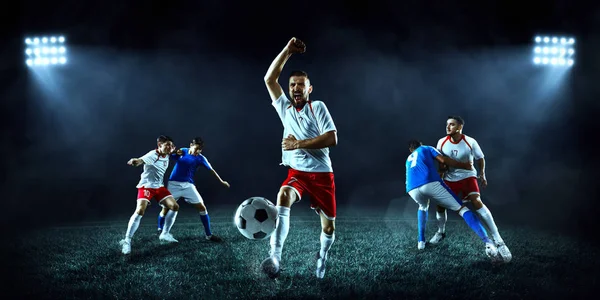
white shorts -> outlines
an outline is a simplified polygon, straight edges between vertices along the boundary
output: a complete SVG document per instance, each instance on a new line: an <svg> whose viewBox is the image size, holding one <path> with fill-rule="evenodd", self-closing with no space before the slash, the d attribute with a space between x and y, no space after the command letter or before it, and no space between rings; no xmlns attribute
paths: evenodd
<svg viewBox="0 0 600 300"><path fill-rule="evenodd" d="M181 198L184 198L186 202L190 204L194 204L203 203L203 199L197 190L195 185L189 182L168 181L168 189L171 193L174 199L177 201Z"/></svg>
<svg viewBox="0 0 600 300"><path fill-rule="evenodd" d="M456 195L452 193L448 186L443 183L437 181L435 182L431 182L414 189L408 192L412 199L419 204L421 210L427 210L430 199L434 201L438 205L454 211L458 211L462 206L462 202Z"/></svg>

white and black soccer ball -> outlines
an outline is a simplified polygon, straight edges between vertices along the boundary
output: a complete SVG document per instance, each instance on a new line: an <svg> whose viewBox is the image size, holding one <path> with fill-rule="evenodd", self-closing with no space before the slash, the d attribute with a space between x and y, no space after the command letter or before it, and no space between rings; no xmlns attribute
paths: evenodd
<svg viewBox="0 0 600 300"><path fill-rule="evenodd" d="M234 218L234 223L241 234L247 238L253 240L261 240L269 238L275 229L278 216L277 210L274 204L267 199L262 197L252 197L242 202L237 209Z"/></svg>

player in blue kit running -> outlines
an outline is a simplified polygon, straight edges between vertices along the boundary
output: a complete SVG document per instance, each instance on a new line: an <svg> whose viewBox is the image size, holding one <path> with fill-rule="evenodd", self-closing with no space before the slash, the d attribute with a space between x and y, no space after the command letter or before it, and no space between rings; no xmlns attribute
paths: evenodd
<svg viewBox="0 0 600 300"><path fill-rule="evenodd" d="M171 155L171 159L176 161L175 165L171 173L168 184L168 189L171 193L174 199L178 201L180 198L184 198L186 202L196 207L199 212L202 223L204 227L207 241L222 242L221 238L212 234L210 223L210 218L202 198L194 185L194 178L197 168L202 166L211 171L214 176L225 186L229 188L230 186L228 182L222 180L221 178L208 161L201 153L204 146L204 142L200 137L196 137L192 141L189 148L181 148ZM161 232L165 223L165 217L169 209L163 206L158 218L158 230Z"/></svg>
<svg viewBox="0 0 600 300"><path fill-rule="evenodd" d="M408 157L406 163L406 190L413 200L419 205L418 214L418 249L421 250L425 248L425 227L427 219L430 198L438 205L457 212L465 221L469 226L482 240L485 244L486 249L486 254L494 260L497 260L498 254L497 248L489 237L486 231L480 222L470 210L463 205L461 200L455 195L451 191L444 183L438 173L434 163L434 160L452 167L466 169L473 169L472 162L459 162L444 156L434 148L430 146L423 146L421 142L417 140L411 140L409 143L409 150L411 153Z"/></svg>

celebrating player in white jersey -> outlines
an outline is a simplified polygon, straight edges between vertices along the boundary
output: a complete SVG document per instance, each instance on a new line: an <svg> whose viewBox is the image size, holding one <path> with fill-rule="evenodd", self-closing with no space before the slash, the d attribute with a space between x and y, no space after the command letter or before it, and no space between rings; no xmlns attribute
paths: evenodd
<svg viewBox="0 0 600 300"><path fill-rule="evenodd" d="M459 169L442 165L443 178L445 182L456 195L462 194L463 201L471 202L475 211L489 230L495 242L499 253L505 262L509 262L513 256L500 235L491 213L481 200L477 178L481 179L482 187L487 186L484 155L479 145L476 140L461 133L465 122L460 116L448 116L446 129L447 135L439 140L436 148L444 155L462 162L475 161L476 165L480 172L479 177L475 169L471 170ZM440 242L445 236L445 225L447 218L446 209L437 205L438 232L430 239L430 243L435 244Z"/></svg>
<svg viewBox="0 0 600 300"><path fill-rule="evenodd" d="M273 278L279 274L283 246L289 230L291 205L299 201L304 193L310 195L310 206L320 215L322 230L320 237L320 250L317 254L317 263L316 274L317 278L324 278L327 254L334 240L336 206L334 176L331 161L329 155L329 147L337 145L337 130L326 106L322 101L309 101L309 95L313 89L307 74L302 71L295 71L290 74L288 89L291 100L287 98L278 80L284 65L291 55L295 53L304 53L306 48L304 43L296 38L292 38L271 64L264 79L274 107L278 114L284 126L282 145L282 165L289 167L288 176L282 184L278 194L277 202L278 218L275 232L271 235L270 246L270 257L264 260L261 265L263 271Z"/></svg>
<svg viewBox="0 0 600 300"><path fill-rule="evenodd" d="M164 176L169 164L169 155L175 148L173 141L170 137L160 135L157 140L157 149L150 151L142 157L130 159L127 164L135 167L144 165L140 180L138 184L137 205L136 209L129 221L125 237L121 242L123 255L131 253L131 244L133 235L138 228L142 217L147 207L153 198L160 204L168 208L169 212L166 215L165 226L159 238L161 241L170 242L177 242L169 232L176 218L179 207L177 203L163 183Z"/></svg>

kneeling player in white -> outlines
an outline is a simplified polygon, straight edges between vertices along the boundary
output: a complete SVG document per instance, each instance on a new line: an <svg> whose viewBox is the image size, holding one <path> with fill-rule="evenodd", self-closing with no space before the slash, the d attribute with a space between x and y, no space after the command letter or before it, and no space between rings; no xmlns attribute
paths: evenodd
<svg viewBox="0 0 600 300"><path fill-rule="evenodd" d="M474 169L469 170L450 168L440 165L444 181L454 194L463 196L463 201L471 203L475 211L489 231L504 262L510 262L512 258L512 254L502 238L496 225L492 214L485 204L481 201L479 186L476 178L481 178L482 187L487 186L487 181L485 173L485 161L483 152L477 141L473 138L461 133L464 125L464 120L459 116L449 116L447 119L446 129L447 135L439 140L436 148L442 154L463 162L470 161L474 161L479 169L480 174ZM430 243L434 244L439 242L445 238L446 210L442 207L438 206L437 210L438 232L431 238Z"/></svg>
<svg viewBox="0 0 600 300"><path fill-rule="evenodd" d="M463 206L461 201L457 198L443 182L436 169L434 164L434 160L457 168L472 169L471 163L458 162L443 156L434 148L430 146L423 146L421 142L416 140L409 141L409 150L411 153L408 157L406 163L406 189L408 193L419 206L418 215L418 249L421 250L425 248L425 231L429 205L429 200L432 199L436 204L458 212L469 226L482 240L485 244L486 248L486 254L494 260L498 259L497 249L480 222L469 209Z"/></svg>
<svg viewBox="0 0 600 300"><path fill-rule="evenodd" d="M222 242L221 238L212 234L210 223L210 218L201 196L197 190L194 181L195 173L199 166L203 166L213 174L222 184L228 188L230 187L229 183L222 180L205 157L201 153L204 146L204 142L200 137L196 137L192 141L189 148L181 148L175 153L171 154L171 158L176 161L168 182L168 189L176 200L182 198L197 209L200 215L201 220L205 230L206 239L215 242ZM165 217L168 212L168 208L164 206L158 217L158 230L162 232L165 222Z"/></svg>
<svg viewBox="0 0 600 300"><path fill-rule="evenodd" d="M160 241L171 242L177 242L169 232L176 218L179 207L177 203L163 184L164 175L169 163L169 154L175 149L172 139L166 136L160 136L157 140L157 149L149 151L147 154L139 158L133 158L128 161L128 165L136 166L144 165L140 181L137 186L138 190L137 203L137 207L128 224L125 239L121 240L122 250L123 254L129 254L131 251L131 242L134 234L138 228L142 217L151 200L154 199L161 205L168 208L169 212L166 216L165 227L160 237Z"/></svg>

